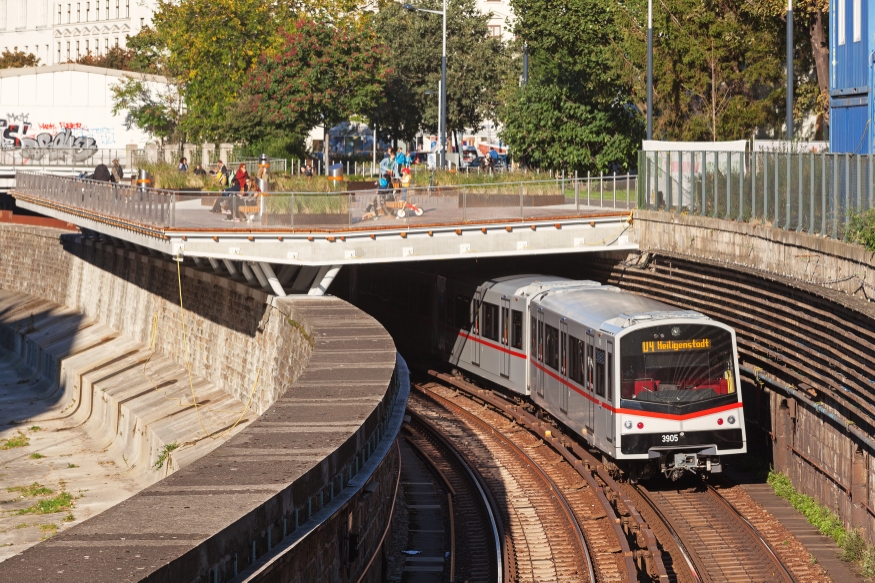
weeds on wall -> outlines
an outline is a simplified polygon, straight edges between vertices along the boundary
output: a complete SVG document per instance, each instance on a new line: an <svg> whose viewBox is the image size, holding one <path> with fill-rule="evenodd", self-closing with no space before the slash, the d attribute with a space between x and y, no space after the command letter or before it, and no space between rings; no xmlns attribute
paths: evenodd
<svg viewBox="0 0 875 583"><path fill-rule="evenodd" d="M851 215L848 227L845 236L847 241L851 243L862 245L869 251L875 251L875 209L871 209L862 213L855 213Z"/></svg>
<svg viewBox="0 0 875 583"><path fill-rule="evenodd" d="M156 461L152 468L156 471L160 470L164 465L166 461L168 464L172 461L171 457L173 451L177 449L180 445L176 442L172 442L174 443L166 444L160 452Z"/></svg>
<svg viewBox="0 0 875 583"><path fill-rule="evenodd" d="M849 531L845 529L839 517L827 507L818 503L810 496L802 494L796 491L789 478L783 474L772 469L769 473L767 481L777 495L787 500L790 504L807 518L810 523L814 526L824 535L833 539L841 549L840 558L844 561L856 563L864 577L870 577L875 575L875 548L867 544L857 529Z"/></svg>

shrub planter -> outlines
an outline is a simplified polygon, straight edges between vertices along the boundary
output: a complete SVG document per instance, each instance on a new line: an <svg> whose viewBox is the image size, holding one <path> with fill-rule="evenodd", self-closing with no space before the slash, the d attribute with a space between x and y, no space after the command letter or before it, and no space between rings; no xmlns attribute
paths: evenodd
<svg viewBox="0 0 875 583"><path fill-rule="evenodd" d="M350 218L348 214L327 213L302 213L294 215L294 227L333 225L349 226L350 222ZM262 217L262 226L281 226L290 227L292 223L290 215L285 213L283 214L265 213Z"/></svg>
<svg viewBox="0 0 875 583"><path fill-rule="evenodd" d="M521 198L518 194L501 194L495 195L489 194L467 193L467 208L502 207L519 207ZM567 198L563 195L559 194L557 195L523 195L522 200L523 206L531 207L560 205L565 204ZM459 209L463 207L465 202L463 194L459 192L458 199L458 203Z"/></svg>

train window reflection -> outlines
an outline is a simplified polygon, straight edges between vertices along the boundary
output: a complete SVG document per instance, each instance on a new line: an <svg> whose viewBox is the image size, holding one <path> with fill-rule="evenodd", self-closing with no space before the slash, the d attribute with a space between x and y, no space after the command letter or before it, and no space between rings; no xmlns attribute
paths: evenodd
<svg viewBox="0 0 875 583"><path fill-rule="evenodd" d="M512 310L511 344L513 348L522 349L523 337L523 319L522 312L517 310Z"/></svg>
<svg viewBox="0 0 875 583"><path fill-rule="evenodd" d="M675 325L650 327L630 333L622 339L620 348L621 382L621 399L647 403L680 405L708 400L734 394L736 390L734 377L734 354L731 335L728 331L713 326L701 325ZM652 341L661 342L673 348L655 352L643 350ZM695 343L682 341L697 338ZM664 340L678 341L672 344Z"/></svg>
<svg viewBox="0 0 875 583"><path fill-rule="evenodd" d="M559 353L558 348L559 340L558 329L549 325L545 325L545 347L544 345L545 356L544 360L547 365L555 370L559 370Z"/></svg>
<svg viewBox="0 0 875 583"><path fill-rule="evenodd" d="M497 341L499 337L499 324L498 307L497 305L484 302L483 305L483 336L491 340Z"/></svg>

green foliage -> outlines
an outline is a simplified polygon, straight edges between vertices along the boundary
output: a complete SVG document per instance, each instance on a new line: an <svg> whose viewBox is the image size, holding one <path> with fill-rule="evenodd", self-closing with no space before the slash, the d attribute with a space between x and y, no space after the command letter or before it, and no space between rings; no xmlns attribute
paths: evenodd
<svg viewBox="0 0 875 583"><path fill-rule="evenodd" d="M32 485L12 487L7 488L7 492L18 492L23 496L29 498L53 494L52 490L36 482L35 481Z"/></svg>
<svg viewBox="0 0 875 583"><path fill-rule="evenodd" d="M36 425L34 425L29 428L31 431L36 432L41 430L41 427Z"/></svg>
<svg viewBox="0 0 875 583"><path fill-rule="evenodd" d="M875 251L875 209L871 209L861 213L852 213L849 224L845 234L846 240L851 243L862 245L869 251Z"/></svg>
<svg viewBox="0 0 875 583"><path fill-rule="evenodd" d="M247 97L236 114L244 119L259 120L276 135L280 132L303 137L313 126L322 125L330 128L354 115L372 110L380 101L386 74L385 49L371 32L346 22L331 25L300 19L287 31L282 31L280 45L275 54L262 57L246 85Z"/></svg>
<svg viewBox="0 0 875 583"><path fill-rule="evenodd" d="M501 135L518 159L536 167L584 172L608 172L613 166L628 169L634 161L642 133L640 120L623 103L600 103L596 100L574 96L569 88L557 84L535 81L515 91L500 114L505 127Z"/></svg>
<svg viewBox="0 0 875 583"><path fill-rule="evenodd" d="M616 65L618 54L617 39L622 37L617 17L618 5L602 0L571 0L560 11L548 0L512 0L513 11L518 15L514 29L521 43L525 43L530 57L529 83L521 88L509 87L506 91L504 106L499 110L499 119L505 126L501 135L518 161L541 168L599 172L614 168L629 168L633 163L643 131L640 117L629 102L630 83L620 76Z"/></svg>
<svg viewBox="0 0 875 583"><path fill-rule="evenodd" d="M36 452L34 453L32 453L29 457L32 459L41 459L45 457L44 455Z"/></svg>
<svg viewBox="0 0 875 583"><path fill-rule="evenodd" d="M136 71L135 66L135 53L134 49L114 46L102 55L95 55L90 52L77 59L76 63L84 65L99 67L108 69L130 71Z"/></svg>
<svg viewBox="0 0 875 583"><path fill-rule="evenodd" d="M12 51L5 49L0 55L0 69L14 68L33 67L37 67L40 61L41 60L31 53L26 53L22 51L18 51L17 47Z"/></svg>
<svg viewBox="0 0 875 583"><path fill-rule="evenodd" d="M176 442L172 442L174 443L166 444L160 452L156 461L153 465L153 470L160 470L164 465L166 461L169 464L171 460L172 452L179 448L179 444Z"/></svg>
<svg viewBox="0 0 875 583"><path fill-rule="evenodd" d="M56 497L40 500L34 505L16 511L16 515L39 514L47 514L72 510L73 504L73 499L70 493L62 491Z"/></svg>
<svg viewBox="0 0 875 583"><path fill-rule="evenodd" d="M780 130L783 118L784 78L783 23L780 18L760 12L764 3L741 0L666 0L653 7L654 48L654 138L672 140L728 140L749 138L757 128ZM623 49L617 63L623 75L631 81L634 101L643 112L646 106L646 52L647 0L631 0L621 5L622 36L617 39Z"/></svg>
<svg viewBox="0 0 875 583"><path fill-rule="evenodd" d="M391 67L385 86L385 102L368 115L381 134L393 139L410 141L420 129L436 132L438 124L438 94L425 95L425 91L437 92L441 71L442 35L442 16L430 13L405 11L398 2L382 1L372 20L374 29L388 48ZM466 128L478 128L485 117L492 114L497 103L499 90L510 64L506 48L499 38L490 37L488 27L490 15L481 13L474 0L448 0L447 5L447 125L449 131L461 132ZM418 8L441 11L442 0L420 0L415 3Z"/></svg>
<svg viewBox="0 0 875 583"><path fill-rule="evenodd" d="M221 130L233 103L238 100L243 86L256 60L276 42L276 32L285 20L282 14L277 15L277 5L266 0L182 0L178 2L161 0L153 16L154 34L150 31L143 44L151 48L152 64L156 71L181 82L188 114L181 122L184 133L195 141L224 139Z"/></svg>
<svg viewBox="0 0 875 583"><path fill-rule="evenodd" d="M177 87L171 84L164 90L155 90L143 80L132 77L125 77L121 82L111 86L113 97L112 115L125 114L124 125L129 129L134 126L161 140L170 139L183 141L184 137L180 131L180 123L184 120L182 98Z"/></svg>
<svg viewBox="0 0 875 583"><path fill-rule="evenodd" d="M839 555L840 559L847 562L856 562L861 561L867 548L867 544L858 530L851 530L845 534L843 541L842 550Z"/></svg>
<svg viewBox="0 0 875 583"><path fill-rule="evenodd" d="M772 470L769 474L767 481L777 495L788 500L792 506L802 513L822 534L831 538L841 547L846 537L847 533L843 526L841 521L832 511L816 502L812 497L798 493L793 486L789 478L783 474Z"/></svg>
<svg viewBox="0 0 875 583"><path fill-rule="evenodd" d="M16 435L3 441L0 445L0 450L6 450L19 447L24 447L29 445L29 441L26 435L20 432Z"/></svg>

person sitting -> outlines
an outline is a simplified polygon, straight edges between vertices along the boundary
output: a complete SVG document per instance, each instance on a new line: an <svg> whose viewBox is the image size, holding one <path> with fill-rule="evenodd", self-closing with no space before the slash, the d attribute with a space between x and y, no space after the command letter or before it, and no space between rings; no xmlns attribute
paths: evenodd
<svg viewBox="0 0 875 583"><path fill-rule="evenodd" d="M214 174L216 181L220 186L226 186L229 184L230 172L225 165L223 161L219 160L216 167Z"/></svg>
<svg viewBox="0 0 875 583"><path fill-rule="evenodd" d="M207 175L206 171L203 168L201 164L200 165L199 163L194 171L194 175L203 177Z"/></svg>
<svg viewBox="0 0 875 583"><path fill-rule="evenodd" d="M100 164L96 166L96 167L91 177L92 180L98 181L109 182L113 182L111 173L108 167L104 164Z"/></svg>
<svg viewBox="0 0 875 583"><path fill-rule="evenodd" d="M312 178L313 174L313 169L310 161L308 160L305 164L301 169L301 174L307 178Z"/></svg>
<svg viewBox="0 0 875 583"><path fill-rule="evenodd" d="M224 190L223 193L245 192L249 176L245 168L245 164L241 163L238 168L237 172L235 174L230 187Z"/></svg>

